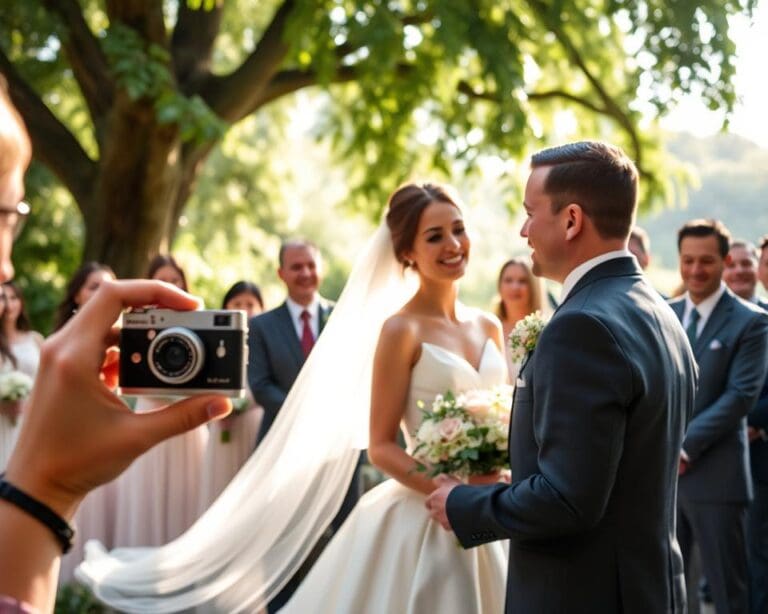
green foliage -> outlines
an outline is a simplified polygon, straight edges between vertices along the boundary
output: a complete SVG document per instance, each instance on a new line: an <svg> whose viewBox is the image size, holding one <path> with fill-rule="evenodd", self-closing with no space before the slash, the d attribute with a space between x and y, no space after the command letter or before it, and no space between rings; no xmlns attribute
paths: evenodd
<svg viewBox="0 0 768 614"><path fill-rule="evenodd" d="M178 90L170 69L171 58L169 52L159 45L145 41L136 30L120 23L110 24L101 43L118 83L124 88L131 99L136 100L144 98L152 99L158 123L179 126L181 139L185 142L193 141L197 144L218 140L225 133L227 124L215 115L199 95L188 97Z"/></svg>
<svg viewBox="0 0 768 614"><path fill-rule="evenodd" d="M26 309L34 329L46 334L50 332L53 326L56 307L63 297L64 288L70 277L79 266L82 253L83 231L81 217L69 194L57 183L49 171L38 163L33 162L26 176L26 186L32 211L29 219L21 235L14 245L13 259L16 272L15 277L23 291Z"/></svg>
<svg viewBox="0 0 768 614"><path fill-rule="evenodd" d="M280 39L288 45L287 56L273 47L255 59L280 85L297 78L295 90L316 86L311 97L292 96L287 86L272 104L260 103L260 95L242 83L225 91L242 96L255 115L232 131L209 107L211 86L228 80L254 52L262 53L262 37L283 2L274 0L170 0L162 3L167 29L165 40L157 44L144 40L139 28L110 19L104 0L80 0L83 18L105 53L112 77L133 102L186 144L168 158L165 180L188 160L198 165L214 142L224 141L209 160L186 211L180 206L167 216L187 223L175 232L173 248L185 252L199 269L198 288L213 303L229 282L242 277L273 278L273 257L280 238L291 234L325 232L309 209L322 193L324 213L361 213L377 221L390 191L404 180L418 175L465 184L480 180L487 160L521 160L535 148L577 138L602 138L626 147L643 171L642 204L646 210L669 202L691 176L679 168L670 173L670 161L652 120L685 93L697 93L726 119L735 99L732 81L734 44L727 35L728 16L753 10L757 0L705 0L696 3L655 0L528 0L296 0ZM27 0L0 4L0 48L26 82L32 86L95 161L100 173L94 185L109 184L108 168L99 157L109 139L110 114L94 118L79 89L66 52L69 31L48 2ZM304 194L308 201L306 215L294 214L296 174L275 158L279 150L301 158L305 152L283 147L293 137L282 130L304 111L297 102L309 100L317 119L312 127L323 155L321 177L339 184ZM222 17L212 48L201 51L188 82L178 73L169 52L176 33L194 40L191 32L174 32L176 16L188 9ZM63 264L44 283L59 284L81 239L80 220L73 214L62 227L73 229L69 238L51 230L50 245L60 245ZM519 175L505 170L497 175L496 197L515 207L519 199ZM328 283L339 288L350 255L334 245ZM32 197L37 215L49 204L30 187ZM95 205L109 226L108 201ZM150 180L134 189L151 191ZM151 4L136 4L138 15ZM108 112L124 112L118 103ZM170 194L187 187L173 185Z"/></svg>
<svg viewBox="0 0 768 614"><path fill-rule="evenodd" d="M88 589L78 584L71 583L65 585L59 589L56 598L54 614L103 614L107 611L104 606L99 603Z"/></svg>

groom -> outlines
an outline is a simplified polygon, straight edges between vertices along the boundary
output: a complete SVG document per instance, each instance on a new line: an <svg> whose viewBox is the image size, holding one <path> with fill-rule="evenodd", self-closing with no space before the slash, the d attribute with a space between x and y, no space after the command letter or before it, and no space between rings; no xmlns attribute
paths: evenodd
<svg viewBox="0 0 768 614"><path fill-rule="evenodd" d="M511 539L506 611L546 613L685 612L685 590L682 561L675 534L677 474L681 443L693 405L697 377L694 359L678 319L644 277L626 246L637 202L637 170L621 149L598 142L579 142L542 151L533 156L525 196L526 221L520 233L533 249L534 273L563 284L561 304L542 333L536 347L523 364L516 384L510 439L512 483L479 487L462 485L446 477L426 501L433 517L453 531L466 548L501 539Z"/></svg>

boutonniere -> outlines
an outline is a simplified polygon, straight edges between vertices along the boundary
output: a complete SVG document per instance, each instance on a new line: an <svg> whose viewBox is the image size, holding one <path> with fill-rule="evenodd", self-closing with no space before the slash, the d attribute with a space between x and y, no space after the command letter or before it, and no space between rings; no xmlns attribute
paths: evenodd
<svg viewBox="0 0 768 614"><path fill-rule="evenodd" d="M548 320L542 315L540 311L536 311L520 320L516 323L507 340L511 360L515 363L521 363L529 352L533 351L536 346L539 337Z"/></svg>

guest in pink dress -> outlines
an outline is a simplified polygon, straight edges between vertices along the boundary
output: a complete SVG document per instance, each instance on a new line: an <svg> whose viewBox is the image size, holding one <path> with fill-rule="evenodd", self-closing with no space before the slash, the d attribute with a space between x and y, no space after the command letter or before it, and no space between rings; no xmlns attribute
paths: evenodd
<svg viewBox="0 0 768 614"><path fill-rule="evenodd" d="M203 462L209 435L204 425L165 441L140 456L117 481L117 505L114 547L157 546L170 542L189 528L199 516ZM150 264L146 278L167 282L187 292L186 274L172 256L158 255ZM149 412L177 400L172 397L137 397L135 412Z"/></svg>
<svg viewBox="0 0 768 614"><path fill-rule="evenodd" d="M506 340L517 322L526 316L537 311L544 311L547 304L544 292L543 282L533 274L530 263L525 257L518 257L509 260L503 264L499 274L497 288L499 296L495 312L501 321L505 343L505 355L509 373L510 383L514 384L516 379L519 366L511 360L508 346Z"/></svg>
<svg viewBox="0 0 768 614"><path fill-rule="evenodd" d="M255 403L249 389L245 398L234 402L235 411L222 420L209 423L210 436L203 465L203 471L200 506L200 512L205 511L224 489L246 461L252 453L263 415L263 409ZM262 312L264 308L261 292L256 284L246 281L239 281L228 290L222 302L222 308L245 311L249 320L254 316Z"/></svg>
<svg viewBox="0 0 768 614"><path fill-rule="evenodd" d="M8 281L2 284L3 312L0 321L0 333L7 356L2 362L2 370L18 371L35 380L40 358L40 350L43 340L42 335L36 331L31 330L29 319L26 313L22 291L15 283ZM0 472L4 469L7 460L14 446L23 417L24 409L24 400L2 402L0 421Z"/></svg>

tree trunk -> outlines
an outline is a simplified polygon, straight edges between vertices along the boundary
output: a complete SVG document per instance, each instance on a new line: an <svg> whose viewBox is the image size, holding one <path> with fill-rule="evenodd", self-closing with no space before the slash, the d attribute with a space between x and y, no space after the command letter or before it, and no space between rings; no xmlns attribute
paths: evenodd
<svg viewBox="0 0 768 614"><path fill-rule="evenodd" d="M148 261L159 252L167 250L169 237L177 222L177 198L185 182L190 179L182 154L182 147L176 126L158 125L151 104L130 101L123 94L117 101L108 119L107 139L100 159L97 177L88 202L84 205L85 235L84 259L100 261L111 266L119 277L140 277L145 274Z"/></svg>

